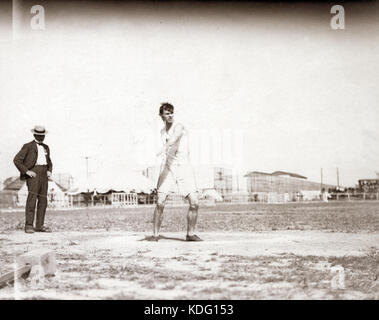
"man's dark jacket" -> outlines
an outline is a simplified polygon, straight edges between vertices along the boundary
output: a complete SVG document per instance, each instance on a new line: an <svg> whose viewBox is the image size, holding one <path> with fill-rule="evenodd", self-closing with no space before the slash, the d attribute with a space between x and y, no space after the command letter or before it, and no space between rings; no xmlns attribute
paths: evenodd
<svg viewBox="0 0 379 320"><path fill-rule="evenodd" d="M27 177L26 172L34 167L36 163L38 155L37 143L33 140L31 142L24 144L22 148L16 155L13 161L15 165L20 172L20 179L25 181ZM47 171L52 172L52 163L50 157L50 152L49 148L46 144L42 143L46 153L45 153L47 164Z"/></svg>

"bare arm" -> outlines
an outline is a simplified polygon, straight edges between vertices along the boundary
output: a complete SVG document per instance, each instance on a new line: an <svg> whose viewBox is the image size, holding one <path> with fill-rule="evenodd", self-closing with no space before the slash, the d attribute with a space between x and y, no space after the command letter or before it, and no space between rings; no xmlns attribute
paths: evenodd
<svg viewBox="0 0 379 320"><path fill-rule="evenodd" d="M166 143L158 154L159 155L163 153L168 153L170 148L176 144L180 139L182 136L184 132L184 128L182 124L177 124L172 135Z"/></svg>
<svg viewBox="0 0 379 320"><path fill-rule="evenodd" d="M182 124L177 124L172 135L167 142L165 146L166 150L167 150L179 140L182 136L184 132L184 128Z"/></svg>

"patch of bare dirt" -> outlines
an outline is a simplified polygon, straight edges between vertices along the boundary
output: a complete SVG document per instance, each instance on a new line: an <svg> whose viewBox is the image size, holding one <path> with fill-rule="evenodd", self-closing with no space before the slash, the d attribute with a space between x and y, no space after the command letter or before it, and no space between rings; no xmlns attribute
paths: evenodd
<svg viewBox="0 0 379 320"><path fill-rule="evenodd" d="M379 252L376 246L379 242L379 233L341 233L314 231L217 232L200 232L203 242L186 242L184 233L167 232L163 234L166 238L156 242L144 241L146 233L137 232L103 231L96 230L81 232L56 232L49 234L26 234L21 231L11 232L1 235L0 248L1 272L12 269L12 262L15 256L34 249L49 248L57 253L58 271L55 277L47 278L43 288L32 288L28 280L21 280L16 289L10 286L0 289L0 299L189 299L378 299ZM345 288L332 288L331 281L337 275L330 271L332 266L342 266L344 270Z"/></svg>

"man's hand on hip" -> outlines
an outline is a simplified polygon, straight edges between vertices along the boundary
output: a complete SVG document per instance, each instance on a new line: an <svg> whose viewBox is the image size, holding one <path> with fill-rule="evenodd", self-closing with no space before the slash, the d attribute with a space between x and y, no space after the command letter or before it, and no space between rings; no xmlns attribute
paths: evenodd
<svg viewBox="0 0 379 320"><path fill-rule="evenodd" d="M25 173L31 178L33 178L37 176L38 175L34 172L29 170Z"/></svg>

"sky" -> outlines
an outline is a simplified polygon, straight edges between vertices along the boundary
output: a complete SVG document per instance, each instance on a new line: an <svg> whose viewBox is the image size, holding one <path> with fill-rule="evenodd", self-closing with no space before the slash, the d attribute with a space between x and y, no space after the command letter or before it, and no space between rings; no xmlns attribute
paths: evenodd
<svg viewBox="0 0 379 320"><path fill-rule="evenodd" d="M230 166L242 171L287 171L301 174L313 181L319 181L322 167L324 183L336 184L336 171L338 167L341 185L354 186L360 178L375 178L379 168L379 22L377 18L379 6L377 1L362 3L349 2L345 3L345 30L333 30L330 25L330 3L303 4L298 2L290 3L187 2L141 3L64 1L40 2L45 9L45 30L31 30L29 25L31 1L25 1L21 7L20 25L12 29L10 23L11 6L4 9L0 25L0 136L0 180L18 174L12 160L23 144L33 139L30 130L36 124L44 124L49 132L45 141L50 147L55 172L70 172L78 182L87 174L85 157L89 157L90 175L134 169L141 169L158 163L156 152L159 145L159 130L163 126L158 114L159 103L168 102L174 104L176 117L190 132L191 148L195 165Z"/></svg>

